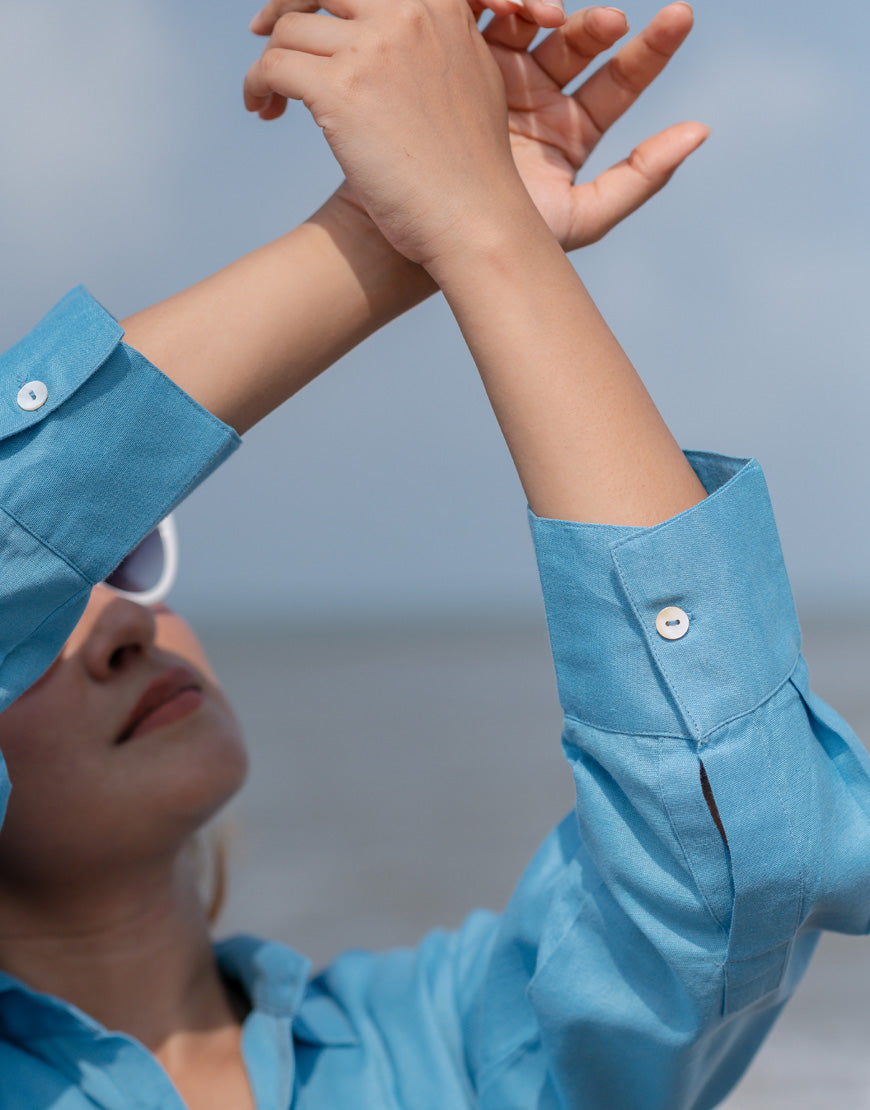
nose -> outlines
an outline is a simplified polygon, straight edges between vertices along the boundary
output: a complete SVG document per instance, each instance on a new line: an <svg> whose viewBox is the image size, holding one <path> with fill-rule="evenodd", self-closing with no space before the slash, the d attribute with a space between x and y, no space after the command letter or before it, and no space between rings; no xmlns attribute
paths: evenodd
<svg viewBox="0 0 870 1110"><path fill-rule="evenodd" d="M96 586L92 592L91 597L71 640L79 640L78 644L71 643L72 650L79 649L85 668L93 679L103 682L124 671L137 659L145 655L154 644L156 632L155 615L151 610L102 586Z"/></svg>

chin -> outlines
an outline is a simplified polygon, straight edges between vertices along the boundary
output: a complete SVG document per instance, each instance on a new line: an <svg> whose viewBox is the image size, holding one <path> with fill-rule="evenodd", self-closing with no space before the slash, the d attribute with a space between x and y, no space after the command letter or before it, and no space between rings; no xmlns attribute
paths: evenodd
<svg viewBox="0 0 870 1110"><path fill-rule="evenodd" d="M198 735L182 742L180 748L185 749L172 754L181 757L171 759L172 767L167 767L163 796L168 816L173 816L196 829L213 817L240 789L246 780L249 764L248 753L234 716L216 726L214 722L199 722Z"/></svg>
<svg viewBox="0 0 870 1110"><path fill-rule="evenodd" d="M207 690L205 703L192 714L170 725L132 738L117 750L123 762L123 780L119 786L128 820L121 818L129 835L126 845L118 845L121 858L131 846L133 855L141 859L175 852L206 823L239 791L247 776L248 756L238 721L223 696Z"/></svg>

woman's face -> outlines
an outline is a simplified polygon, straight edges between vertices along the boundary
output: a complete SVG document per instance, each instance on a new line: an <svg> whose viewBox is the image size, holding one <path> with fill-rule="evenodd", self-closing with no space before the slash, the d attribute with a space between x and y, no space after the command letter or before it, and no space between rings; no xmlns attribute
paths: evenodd
<svg viewBox="0 0 870 1110"><path fill-rule="evenodd" d="M13 786L5 823L0 831L0 878L26 883L69 882L148 862L173 853L242 784L248 764L237 721L210 669L202 648L187 623L165 606L145 608L98 585L72 635L47 673L0 715L0 746Z"/></svg>

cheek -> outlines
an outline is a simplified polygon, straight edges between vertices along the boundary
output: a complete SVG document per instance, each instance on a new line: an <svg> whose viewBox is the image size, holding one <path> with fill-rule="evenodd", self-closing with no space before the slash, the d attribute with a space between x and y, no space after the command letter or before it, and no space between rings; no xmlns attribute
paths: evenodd
<svg viewBox="0 0 870 1110"><path fill-rule="evenodd" d="M59 692L51 700L25 696L0 715L0 746L12 786L6 817L0 830L0 871L30 871L41 857L63 858L65 847L80 839L82 828L88 828L95 817L94 801L106 773L91 747L70 727L80 714Z"/></svg>
<svg viewBox="0 0 870 1110"><path fill-rule="evenodd" d="M29 884L87 884L126 872L130 867L175 853L242 786L247 770L247 756L237 732L226 728L224 720L207 734L192 730L173 747L150 751L112 753L132 758L117 759L112 767L81 760L74 765L58 763L33 774L18 768L0 836L0 877L15 878Z"/></svg>
<svg viewBox="0 0 870 1110"><path fill-rule="evenodd" d="M32 687L0 715L0 747L15 789L30 789L29 784L34 779L48 779L59 774L64 777L64 765L81 746L71 741L70 733L76 721L81 719L81 707L74 696L59 683L48 696L44 688Z"/></svg>

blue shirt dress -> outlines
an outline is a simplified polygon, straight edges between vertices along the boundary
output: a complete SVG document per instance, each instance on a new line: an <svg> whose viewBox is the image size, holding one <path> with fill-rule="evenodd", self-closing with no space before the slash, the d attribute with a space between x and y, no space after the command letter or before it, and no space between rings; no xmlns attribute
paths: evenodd
<svg viewBox="0 0 870 1110"><path fill-rule="evenodd" d="M867 933L870 922L870 764L846 723L809 692L795 613L762 472L756 462L693 453L689 457L709 495L703 503L654 528L609 527L531 518L565 723L562 744L576 787L576 809L544 842L501 916L478 911L455 933L434 932L411 950L345 954L312 980L308 960L284 946L243 935L215 946L222 973L242 986L252 1005L243 1030L244 1055L259 1110L463 1110L666 1110L713 1107L732 1089L804 971L821 930ZM91 590L155 524L237 446L237 437L125 344L116 322L79 288L0 360L0 705L7 705L43 672L75 625ZM183 1104L156 1058L132 1037L102 1027L79 1010L0 972L0 1110L182 1110ZM11 787L0 759L0 820Z"/></svg>

